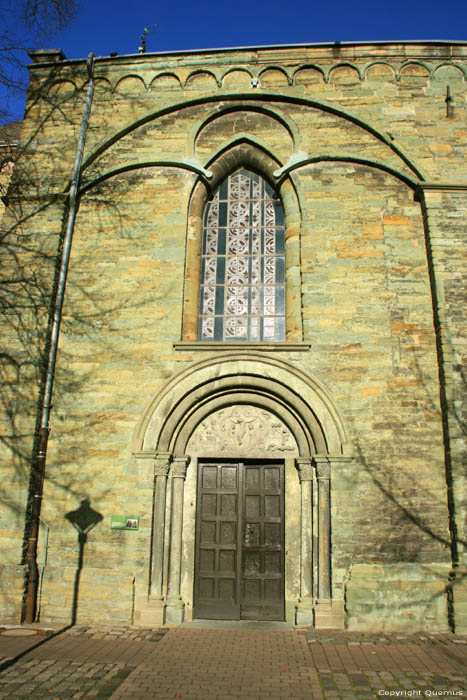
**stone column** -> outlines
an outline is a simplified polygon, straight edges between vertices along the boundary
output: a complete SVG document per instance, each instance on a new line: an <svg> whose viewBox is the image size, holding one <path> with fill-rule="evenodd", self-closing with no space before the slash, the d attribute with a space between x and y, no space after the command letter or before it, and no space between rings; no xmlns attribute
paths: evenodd
<svg viewBox="0 0 467 700"><path fill-rule="evenodd" d="M180 596L181 580L182 532L183 524L184 483L187 469L190 459L189 457L180 457L173 460L171 472L172 484L171 520L170 543L169 570L166 616L166 622L182 623L184 614L184 604Z"/></svg>
<svg viewBox="0 0 467 700"><path fill-rule="evenodd" d="M150 595L152 599L163 600L163 574L165 527L166 495L167 476L169 471L172 456L168 453L156 454L154 465L154 478L155 486L153 527L152 534L152 561L151 576Z"/></svg>
<svg viewBox="0 0 467 700"><path fill-rule="evenodd" d="M188 217L187 228L187 239L185 273L185 285L182 328L182 341L197 341L198 337L200 284L201 278L201 265L203 214L208 195L206 185L200 181L195 188L191 200Z"/></svg>
<svg viewBox="0 0 467 700"><path fill-rule="evenodd" d="M465 248L465 213L467 209L467 182L461 183L420 183L418 195L421 202L424 216L427 257L433 303L433 311L439 371L440 403L444 441L444 470L446 485L452 576L456 578L449 584L451 593L448 600L448 614L455 625L456 633L467 633L467 544L467 507L465 497L467 488L465 427L462 417L466 383L462 359L465 355L465 340L467 328L465 312L465 294L464 281L467 274L466 257L459 252Z"/></svg>
<svg viewBox="0 0 467 700"><path fill-rule="evenodd" d="M318 598L321 600L331 600L331 558L330 554L331 550L330 541L330 464L327 457L315 456L313 460L315 465L318 484L318 536L319 540L318 549Z"/></svg>
<svg viewBox="0 0 467 700"><path fill-rule="evenodd" d="M467 274L466 257L459 252L465 248L465 213L467 209L467 183L448 184L420 182L418 195L421 202L424 216L427 257L429 269L439 370L440 406L443 419L444 445L444 468L445 474L452 563L453 567L467 567L467 510L465 496L467 481L465 465L467 458L467 444L465 438L465 429L461 415L466 383L462 359L465 355L465 341L467 326L465 319L465 294L464 281ZM454 594L467 600L467 586L464 579L464 592L460 593L460 584L453 587ZM462 623L465 630L467 614L458 612L465 619ZM452 612L458 629L458 615Z"/></svg>
<svg viewBox="0 0 467 700"><path fill-rule="evenodd" d="M297 458L296 463L300 481L301 493L301 523L300 562L300 599L297 607L296 620L297 624L313 624L313 551L312 538L313 520L312 515L313 493L313 467L311 458Z"/></svg>

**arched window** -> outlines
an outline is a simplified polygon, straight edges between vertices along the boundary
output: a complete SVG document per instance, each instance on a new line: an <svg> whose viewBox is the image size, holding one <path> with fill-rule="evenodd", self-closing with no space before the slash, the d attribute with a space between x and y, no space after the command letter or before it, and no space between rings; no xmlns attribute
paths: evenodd
<svg viewBox="0 0 467 700"><path fill-rule="evenodd" d="M220 186L206 208L204 217L199 332L199 339L203 341L256 341L271 342L285 341L285 237L283 208L279 200L275 199L272 188L258 174L242 169L230 175Z"/></svg>

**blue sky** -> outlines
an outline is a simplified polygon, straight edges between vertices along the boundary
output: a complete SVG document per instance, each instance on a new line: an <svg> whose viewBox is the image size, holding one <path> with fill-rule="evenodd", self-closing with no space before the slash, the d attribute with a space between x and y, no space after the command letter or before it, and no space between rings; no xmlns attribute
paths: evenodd
<svg viewBox="0 0 467 700"><path fill-rule="evenodd" d="M61 48L68 58L85 58L91 51L97 56L104 56L110 53L128 54L137 53L141 35L145 26L150 30L147 40L147 51L151 52L260 45L348 41L399 40L467 40L467 0L393 0L386 2L367 0L268 0L215 0L158 0L78 0L80 7L75 21L62 33L30 48ZM11 104L15 118L22 118L24 98L19 95ZM24 51L24 62L29 62Z"/></svg>
<svg viewBox="0 0 467 700"><path fill-rule="evenodd" d="M153 30L147 40L147 51L159 51L274 44L411 39L436 39L467 40L467 0L392 0L388 2L373 0L276 0L253 2L249 0L162 0L156 2L149 0L82 0L77 20L60 36L55 37L55 44L61 48L69 58L85 57L91 50L95 55L106 55L114 51L123 54L137 52L140 36L145 26Z"/></svg>

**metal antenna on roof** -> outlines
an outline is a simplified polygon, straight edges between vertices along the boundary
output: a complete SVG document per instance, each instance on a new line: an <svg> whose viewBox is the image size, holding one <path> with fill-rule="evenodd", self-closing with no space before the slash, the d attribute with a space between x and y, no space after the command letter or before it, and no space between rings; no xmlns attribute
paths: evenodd
<svg viewBox="0 0 467 700"><path fill-rule="evenodd" d="M145 26L143 32L140 39L141 44L138 48L138 52L141 53L145 53L146 51L146 37L148 33L149 33L147 28Z"/></svg>
<svg viewBox="0 0 467 700"><path fill-rule="evenodd" d="M140 45L138 48L138 52L141 53L146 53L146 38L149 33L150 33L147 27L144 27L143 33L140 38ZM155 32L157 24L154 24L154 29L153 31Z"/></svg>

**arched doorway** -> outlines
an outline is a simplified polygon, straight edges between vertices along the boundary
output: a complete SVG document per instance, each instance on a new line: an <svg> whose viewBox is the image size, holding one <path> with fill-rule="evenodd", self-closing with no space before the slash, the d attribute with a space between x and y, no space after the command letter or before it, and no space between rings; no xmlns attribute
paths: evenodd
<svg viewBox="0 0 467 700"><path fill-rule="evenodd" d="M239 402L238 396L237 403L215 410L199 423L188 442L187 451L197 463L195 552L193 617L216 619L261 619L283 620L285 615L286 586L293 589L293 583L285 578L285 535L287 531L287 552L293 545L293 522L287 530L285 518L286 476L285 461L298 453L296 441L285 423L276 414L262 406ZM294 500L294 485L287 483L287 501ZM288 479L296 480L293 467Z"/></svg>
<svg viewBox="0 0 467 700"><path fill-rule="evenodd" d="M153 401L141 421L136 438L135 456L155 460L155 489L151 577L148 606L160 616L160 622L181 622L194 616L233 619L284 619L305 624L317 624L318 608L328 613L332 605L330 519L330 478L333 463L349 459L349 446L343 424L326 390L317 381L288 361L253 351L244 351L198 362L173 379ZM334 605L333 616L343 620L343 604Z"/></svg>

